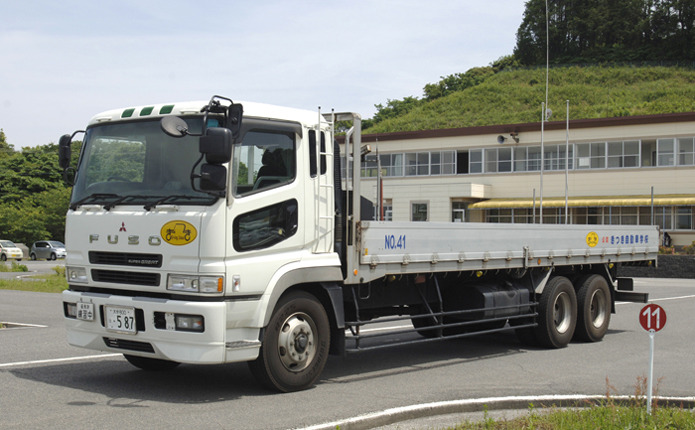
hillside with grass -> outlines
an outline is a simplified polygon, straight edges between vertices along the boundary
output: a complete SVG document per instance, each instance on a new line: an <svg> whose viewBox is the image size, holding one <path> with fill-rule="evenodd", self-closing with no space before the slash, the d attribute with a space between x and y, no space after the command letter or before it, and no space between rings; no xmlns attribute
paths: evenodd
<svg viewBox="0 0 695 430"><path fill-rule="evenodd" d="M521 69L505 67L500 70L493 65L442 79L439 83L426 85L424 98L407 98L402 101L390 100L388 106L376 105L380 110L372 121L367 120L366 134L534 122L541 121L541 104L545 99L546 70L542 67ZM695 112L695 69L683 67L643 66L569 66L550 68L548 105L554 113L550 121L564 121L566 114L566 100L570 100L570 120L688 112ZM452 80L466 83L463 89L455 90ZM465 79L473 71L478 79ZM448 91L433 91L433 88L448 88ZM479 72L488 68L487 73Z"/></svg>

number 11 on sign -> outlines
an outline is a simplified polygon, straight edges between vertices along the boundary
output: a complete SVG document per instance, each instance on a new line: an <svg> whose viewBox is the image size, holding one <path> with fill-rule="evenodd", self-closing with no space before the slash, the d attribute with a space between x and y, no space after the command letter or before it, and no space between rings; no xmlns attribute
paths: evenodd
<svg viewBox="0 0 695 430"><path fill-rule="evenodd" d="M652 385L653 378L654 352L654 343L655 333L659 331L665 326L666 320L666 313L664 309L658 305L654 304L648 304L640 310L639 318L640 324L644 330L648 331L650 336L649 376L648 381L647 406L647 413L651 415L651 411L653 384Z"/></svg>
<svg viewBox="0 0 695 430"><path fill-rule="evenodd" d="M640 322L642 326L647 332L652 330L657 331L661 330L664 326L666 322L666 314L664 310L658 305L653 304L649 304L643 308L640 313Z"/></svg>

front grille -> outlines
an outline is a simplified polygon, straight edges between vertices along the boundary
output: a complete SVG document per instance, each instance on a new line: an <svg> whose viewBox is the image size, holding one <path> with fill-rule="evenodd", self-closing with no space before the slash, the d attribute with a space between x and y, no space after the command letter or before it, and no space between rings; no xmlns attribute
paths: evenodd
<svg viewBox="0 0 695 430"><path fill-rule="evenodd" d="M91 270L92 280L99 282L108 282L112 283L136 285L149 286L159 286L160 282L160 274L154 273L132 272L95 269Z"/></svg>
<svg viewBox="0 0 695 430"><path fill-rule="evenodd" d="M154 349L150 343L127 340L114 338L104 337L103 339L107 347L128 350L142 352L154 353Z"/></svg>
<svg viewBox="0 0 695 430"><path fill-rule="evenodd" d="M97 251L89 251L89 261L93 264L116 265L124 266L147 267L162 267L162 254L128 253L105 252Z"/></svg>

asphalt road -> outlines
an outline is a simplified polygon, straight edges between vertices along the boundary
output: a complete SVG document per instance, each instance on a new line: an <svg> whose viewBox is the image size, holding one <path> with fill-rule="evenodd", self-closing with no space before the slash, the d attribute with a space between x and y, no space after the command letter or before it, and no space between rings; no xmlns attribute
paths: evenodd
<svg viewBox="0 0 695 430"><path fill-rule="evenodd" d="M207 366L183 365L171 372L151 373L135 369L120 356L79 349L67 345L63 326L60 295L0 290L0 321L37 325L28 327L0 330L0 429L97 428L295 429L326 424L352 428L347 419L390 409L435 402L510 396L579 395L633 395L639 379L647 376L649 336L639 325L637 317L642 304L620 303L604 341L597 343L573 343L561 350L546 350L525 347L510 333L408 346L361 353L344 358L331 357L320 381L315 388L298 393L276 394L264 390L257 385L244 363ZM667 326L656 335L655 376L658 395L688 397L695 395L694 337L695 280L636 279L636 289L651 293L650 299L665 309L668 315ZM454 423L458 416L448 416L429 421L403 422L387 428L430 428ZM547 399L534 402L537 407L553 402Z"/></svg>
<svg viewBox="0 0 695 430"><path fill-rule="evenodd" d="M9 279L33 274L48 273L54 272L53 268L57 266L64 266L66 261L62 259L53 261L39 260L34 261L27 259L23 259L16 264L18 264L27 266L29 272L0 272L0 279ZM8 261L0 263L10 267L12 260L8 260Z"/></svg>

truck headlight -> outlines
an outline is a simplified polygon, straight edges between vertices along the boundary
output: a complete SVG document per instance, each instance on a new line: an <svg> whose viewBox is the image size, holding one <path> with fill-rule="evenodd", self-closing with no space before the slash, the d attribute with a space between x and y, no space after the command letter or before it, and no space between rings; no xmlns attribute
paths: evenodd
<svg viewBox="0 0 695 430"><path fill-rule="evenodd" d="M68 266L66 268L66 276L68 283L86 283L88 282L86 270L84 267Z"/></svg>
<svg viewBox="0 0 695 430"><path fill-rule="evenodd" d="M198 276L190 275L168 274L167 283L167 289L170 290L188 292L215 293L220 293L224 292L224 276Z"/></svg>
<svg viewBox="0 0 695 430"><path fill-rule="evenodd" d="M175 314L175 324L176 330L181 331L185 331L204 332L204 320L203 316L199 315L193 315Z"/></svg>

